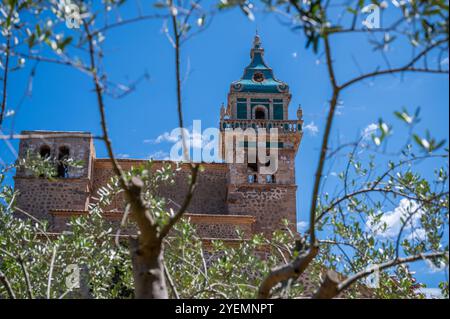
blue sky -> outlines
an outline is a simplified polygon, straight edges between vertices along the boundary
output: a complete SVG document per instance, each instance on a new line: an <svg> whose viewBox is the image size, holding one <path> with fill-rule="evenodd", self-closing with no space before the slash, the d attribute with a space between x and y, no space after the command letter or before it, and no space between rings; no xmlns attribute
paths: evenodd
<svg viewBox="0 0 450 319"><path fill-rule="evenodd" d="M249 60L249 51L257 27L265 52L266 63L273 68L276 77L289 84L292 95L289 117L294 118L298 104L303 106L305 125L311 129L306 131L296 159L297 201L297 215L299 220L306 221L314 173L323 130L328 100L331 92L323 57L303 48L306 40L273 17L257 11L255 22L249 21L239 10L230 10L216 15L207 30L185 43L182 48L182 73L187 76L183 86L183 100L186 126L191 125L193 120L201 119L203 128L218 126L220 105L226 101L230 83L240 77ZM163 20L149 20L110 31L103 46L105 55L103 65L112 82L128 84L148 72L149 80L141 82L133 93L121 99L107 99L107 116L115 153L122 157L145 158L156 154L161 155L169 151L172 144L167 142L155 143L147 142L177 127L173 54L173 48L162 31ZM342 93L342 104L333 126L332 141L349 141L360 135L367 126L381 118L394 123L393 111L404 106L411 110L422 107L422 120L417 131L423 134L428 127L436 138L448 140L449 92L447 75L405 74L406 75L387 76L355 85ZM35 63L28 60L25 69L10 74L8 110L16 110L14 131L29 130L70 130L100 133L98 110L90 79L81 73L63 66L42 63L38 65L33 84L33 94L17 109L21 98L27 87L30 68ZM339 35L332 39L333 53L338 80L343 81L359 74L358 68L366 72L373 70L377 65L384 65L381 56L373 52L365 35ZM413 267L419 273L418 277L434 288L444 277L443 272L432 274L423 263ZM405 62L411 55L402 44L394 44L388 52L394 64ZM14 160L12 152L0 143L0 156L6 163ZM104 146L96 142L97 157L106 157ZM9 133L13 116L5 120L4 133ZM132 17L135 11L132 7L124 9L123 17ZM76 30L65 30L65 34L76 33ZM396 127L400 131L401 124L397 122ZM17 148L17 140L12 143Z"/></svg>

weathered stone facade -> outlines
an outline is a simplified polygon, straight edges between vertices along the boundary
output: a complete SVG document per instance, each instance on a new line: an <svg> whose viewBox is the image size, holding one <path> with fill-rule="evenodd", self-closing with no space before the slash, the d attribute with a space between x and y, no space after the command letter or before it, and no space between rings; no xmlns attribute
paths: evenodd
<svg viewBox="0 0 450 319"><path fill-rule="evenodd" d="M297 120L288 120L288 109L291 98L288 85L276 79L272 70L264 63L263 56L264 51L257 36L251 51L251 64L246 68L242 79L232 83L228 97L228 105L222 107L220 113L221 149L224 162L218 163L202 163L204 169L199 175L197 187L188 209L188 217L196 225L199 235L204 238L236 238L236 228L241 229L247 237L255 233L262 233L268 236L275 230L282 227L282 220L286 219L294 226L296 221L296 204L295 157L302 138L302 119L301 108L297 112ZM58 168L58 176L51 180L33 176L28 170L18 170L15 177L15 187L19 192L17 206L38 218L48 220L56 232L64 230L70 216L86 213L89 204L95 201L97 190L107 184L113 175L112 165L109 159L96 158L93 139L90 133L76 132L27 131L22 133L31 137L22 140L20 144L19 156L24 157L28 152L37 153L44 157L59 159L65 156L84 162L81 168ZM264 163L257 160L254 164L246 157L249 152L259 148L261 144L253 144L247 139L243 146L245 161L226 161L226 133L231 130L240 129L248 132L252 130L263 133L266 142L270 142L270 130L276 128L279 135L275 144L269 143L268 153L276 155L277 170L269 174L263 174L261 169L276 158ZM187 194L189 169L187 165L181 165L181 170L176 173L174 186L161 185L157 193L172 205L179 205ZM116 225L120 222L125 205L123 195L118 195L105 210L104 216ZM141 165L145 160L118 159L120 166L125 170ZM162 165L162 161L156 161L153 169L157 169ZM233 158L238 154L233 149Z"/></svg>

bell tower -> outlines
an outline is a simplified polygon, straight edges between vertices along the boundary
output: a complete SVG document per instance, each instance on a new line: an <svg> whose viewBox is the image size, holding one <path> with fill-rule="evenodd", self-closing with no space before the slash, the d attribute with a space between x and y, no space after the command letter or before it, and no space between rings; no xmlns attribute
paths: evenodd
<svg viewBox="0 0 450 319"><path fill-rule="evenodd" d="M87 211L91 189L95 156L95 152L92 134L85 132L29 131L22 131L24 138L20 140L19 151L19 158L26 158L28 153L38 155L43 159L50 159L49 163L54 166L56 175L49 178L37 176L30 170L22 167L18 168L14 177L15 183L15 189L19 191L16 204L18 216L23 211L43 221L47 221L53 226L53 218L52 211L60 210ZM81 162L80 167L72 167L65 165L63 159L70 159Z"/></svg>
<svg viewBox="0 0 450 319"><path fill-rule="evenodd" d="M261 43L260 37L256 34L250 53L251 62L245 69L241 78L231 84L229 93L227 106L222 106L220 123L221 137L221 148L223 159L228 163L229 171L229 181L227 203L229 214L242 215L252 215L256 217L255 232L261 232L268 236L275 230L280 228L282 220L286 219L295 226L296 219L295 157L302 138L302 110L298 107L296 120L288 120L288 109L291 98L288 85L275 78L273 71L264 61L264 50ZM237 132L243 132L243 141L235 139ZM243 152L244 157L243 161L239 159L239 152ZM251 135L256 132L256 139ZM233 155L231 160L230 149Z"/></svg>

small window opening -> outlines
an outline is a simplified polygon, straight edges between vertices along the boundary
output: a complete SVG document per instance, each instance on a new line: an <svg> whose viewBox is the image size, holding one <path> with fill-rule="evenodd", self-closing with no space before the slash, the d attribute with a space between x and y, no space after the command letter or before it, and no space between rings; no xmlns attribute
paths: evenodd
<svg viewBox="0 0 450 319"><path fill-rule="evenodd" d="M256 109L255 112L255 119L265 119L265 111L263 109L259 108L260 109Z"/></svg>
<svg viewBox="0 0 450 319"><path fill-rule="evenodd" d="M269 184L275 183L275 175L266 175L266 183L271 183Z"/></svg>
<svg viewBox="0 0 450 319"><path fill-rule="evenodd" d="M247 166L251 171L256 172L258 171L258 167L257 163L248 163Z"/></svg>
<svg viewBox="0 0 450 319"><path fill-rule="evenodd" d="M66 162L65 161L69 159L70 151L68 147L64 146L61 146L59 150L58 160L57 173L57 177L62 178L67 178L68 176L68 166Z"/></svg>
<svg viewBox="0 0 450 319"><path fill-rule="evenodd" d="M41 146L39 153L41 158L44 159L46 159L50 157L51 151L50 147L48 145L45 145Z"/></svg>
<svg viewBox="0 0 450 319"><path fill-rule="evenodd" d="M249 184L257 183L257 175L255 174L251 175L248 175L247 179Z"/></svg>

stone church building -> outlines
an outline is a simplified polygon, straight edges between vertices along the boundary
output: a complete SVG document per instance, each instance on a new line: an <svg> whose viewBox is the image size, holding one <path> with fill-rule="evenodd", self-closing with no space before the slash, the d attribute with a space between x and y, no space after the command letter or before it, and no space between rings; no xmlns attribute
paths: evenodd
<svg viewBox="0 0 450 319"><path fill-rule="evenodd" d="M227 104L217 111L221 134L228 129L264 128L268 133L270 128L278 128L278 141L275 146L271 142L270 147L276 147L278 152L278 168L274 174L264 175L260 173L260 163L248 163L247 157L243 163L203 163L204 170L199 174L198 185L186 214L196 226L199 235L206 239L218 238L228 240L236 238L236 228L241 229L246 236L261 232L267 235L280 228L282 220L286 219L295 225L296 221L296 200L295 159L302 137L302 111L298 109L296 119L288 119L288 110L291 98L288 85L275 78L273 71L264 61L264 50L259 39L256 35L250 54L250 63L244 70L242 77L230 85ZM105 186L113 175L111 161L107 158L96 158L92 134L84 132L24 131L23 134L30 137L21 140L19 148L19 157L24 157L29 151L48 157L57 159L70 158L83 161L82 167L67 167L61 164L57 168L57 176L53 179L38 177L24 169L18 169L15 178L15 187L19 192L17 203L18 207L40 219L48 220L54 233L65 229L67 221L73 216L86 214L90 203L94 203L98 188ZM175 207L181 203L187 191L189 170L188 166L181 164L181 170L175 175L176 184L171 186L162 186L159 190L161 196L165 198L168 204ZM121 219L124 208L124 199L119 195L104 211L105 217L118 223ZM144 159L117 159L124 171L148 161ZM162 166L162 161L155 161L155 168ZM246 149L252 146L247 142Z"/></svg>

